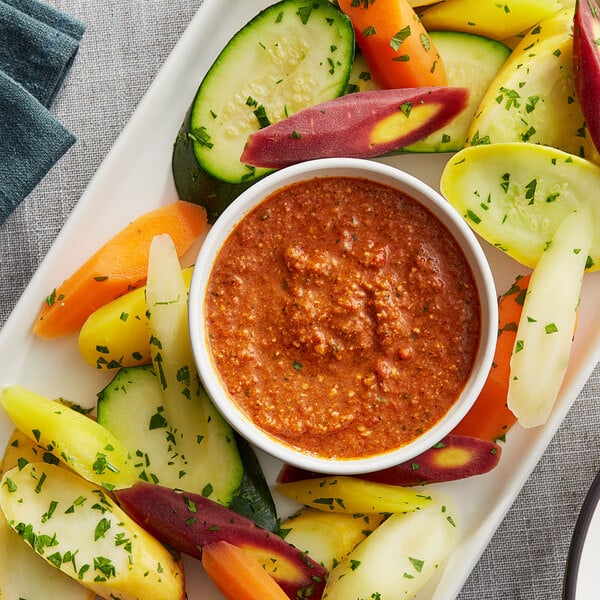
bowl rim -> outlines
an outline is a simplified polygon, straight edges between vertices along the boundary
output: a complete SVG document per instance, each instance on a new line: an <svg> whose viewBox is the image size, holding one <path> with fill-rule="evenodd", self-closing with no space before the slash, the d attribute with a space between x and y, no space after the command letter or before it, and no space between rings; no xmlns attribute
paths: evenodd
<svg viewBox="0 0 600 600"><path fill-rule="evenodd" d="M473 405L486 380L495 352L497 328L497 298L493 275L485 254L474 232L450 204L435 189L416 177L396 167L366 159L346 158L328 158L308 161L283 168L264 177L240 194L223 212L209 230L199 250L195 264L189 291L189 333L196 366L203 386L217 409L234 430L259 449L284 462L309 471L338 475L349 475L371 472L387 468L412 459L433 446L449 433ZM288 446L255 425L236 405L222 387L212 360L204 325L205 312L204 297L213 262L221 247L235 227L252 209L277 190L300 181L333 176L341 176L368 179L400 189L421 203L442 222L458 242L470 265L476 282L480 300L481 331L479 345L471 374L459 398L441 420L414 440L403 446L380 454L348 459L334 459L306 453Z"/></svg>

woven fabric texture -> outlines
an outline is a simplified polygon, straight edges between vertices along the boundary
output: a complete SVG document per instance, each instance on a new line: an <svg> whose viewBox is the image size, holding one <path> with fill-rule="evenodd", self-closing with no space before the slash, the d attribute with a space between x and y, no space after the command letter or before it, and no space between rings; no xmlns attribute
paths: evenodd
<svg viewBox="0 0 600 600"><path fill-rule="evenodd" d="M82 22L37 0L0 1L0 130L0 225L6 219L72 145L76 138L60 122L49 109L65 78L76 55L85 27Z"/></svg>

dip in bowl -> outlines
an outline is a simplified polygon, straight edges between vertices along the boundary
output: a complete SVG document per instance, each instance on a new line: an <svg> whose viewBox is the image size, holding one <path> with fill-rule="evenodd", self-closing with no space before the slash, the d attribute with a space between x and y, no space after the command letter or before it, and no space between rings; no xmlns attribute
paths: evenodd
<svg viewBox="0 0 600 600"><path fill-rule="evenodd" d="M497 331L496 293L490 269L475 235L438 193L419 180L395 168L362 159L325 159L299 164L271 174L243 193L217 220L200 249L190 289L190 334L201 381L218 409L241 435L274 457L300 468L331 474L364 473L386 468L415 457L449 433L474 403L491 367Z"/></svg>

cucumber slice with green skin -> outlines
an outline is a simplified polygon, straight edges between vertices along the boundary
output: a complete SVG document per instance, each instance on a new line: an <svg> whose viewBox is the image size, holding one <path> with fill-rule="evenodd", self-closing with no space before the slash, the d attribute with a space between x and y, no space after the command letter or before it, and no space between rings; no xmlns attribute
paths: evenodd
<svg viewBox="0 0 600 600"><path fill-rule="evenodd" d="M196 158L193 139L189 136L190 108L175 140L172 157L172 172L176 189L180 199L206 207L208 222L212 225L230 203L256 180L237 184L225 182L211 175L201 167Z"/></svg>
<svg viewBox="0 0 600 600"><path fill-rule="evenodd" d="M234 433L239 452L244 468L244 472L240 486L229 504L229 508L250 519L263 528L269 531L276 532L280 526L275 504L268 484L257 456L252 447L243 437L236 433Z"/></svg>
<svg viewBox="0 0 600 600"><path fill-rule="evenodd" d="M511 49L504 43L474 34L450 31L433 31L429 33L432 41L439 52L445 64L448 78L448 85L468 88L470 93L467 107L447 126L439 130L417 143L404 149L413 152L447 152L456 151L464 147L471 122L487 89L511 54Z"/></svg>
<svg viewBox="0 0 600 600"><path fill-rule="evenodd" d="M374 90L379 88L372 78L369 67L363 54L358 51L355 54L350 74L346 93L350 93Z"/></svg>
<svg viewBox="0 0 600 600"><path fill-rule="evenodd" d="M229 453L220 452L218 456L186 456L188 462L202 460L205 464L206 480L201 490L192 490L190 484L180 470L180 466L176 458L169 425L165 420L161 387L152 365L121 368L110 383L98 393L97 420L128 448L134 458L140 480L200 493L204 491L211 499L218 499L266 529L274 531L278 525L275 505L261 467L252 447L244 440L231 431L222 431L220 422L214 420L206 424L207 435L211 435L211 428L216 428L215 435L230 435Z"/></svg>
<svg viewBox="0 0 600 600"><path fill-rule="evenodd" d="M134 463L141 480L200 493L224 504L228 504L239 487L243 474L243 468L232 432L223 426L220 420L198 423L198 434L200 441L197 455L182 457L177 450L174 431L177 425L166 420L161 385L152 365L144 365L120 369L110 383L98 393L97 410L97 420L125 445L134 458ZM205 451L202 442L210 436L229 436L230 444L218 444L220 456L212 456ZM204 464L202 480L190 481L185 466L196 464L199 460ZM182 421L190 417L186 414L177 415Z"/></svg>
<svg viewBox="0 0 600 600"><path fill-rule="evenodd" d="M197 161L206 172L220 180L234 184L252 181L270 171L243 165L239 159L248 135L269 123L274 123L304 108L337 97L346 91L354 53L354 33L350 20L327 0L283 0L262 11L237 32L224 48L203 79L192 105L188 135L193 139L193 147Z"/></svg>

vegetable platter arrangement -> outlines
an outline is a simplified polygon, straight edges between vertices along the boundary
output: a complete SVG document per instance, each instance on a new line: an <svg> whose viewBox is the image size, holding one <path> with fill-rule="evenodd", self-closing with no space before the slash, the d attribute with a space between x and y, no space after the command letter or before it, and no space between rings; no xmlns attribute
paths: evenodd
<svg viewBox="0 0 600 600"><path fill-rule="evenodd" d="M0 596L43 597L50 586L67 599L102 597L128 598L349 598L346 585L364 598L415 597L448 600L455 597L599 359L600 281L593 271L600 262L597 234L598 206L592 198L600 172L595 144L598 119L588 95L597 93L600 69L590 43L596 17L583 2L575 17L575 44L571 35L575 8L571 2L516 0L497 13L498 4L458 0L414 5L422 19L385 31L385 25L405 15L398 7L370 20L384 1L339 1L350 22L336 8L317 2L285 0L274 19L282 22L290 10L302 28L314 25L312 13L327 14L297 54L315 60L297 105L282 101L278 117L257 92L240 98L247 111L220 121L215 109L226 80L234 87L244 74L243 63L228 75L249 39L264 50L270 40L232 37L272 3L268 0L206 0L98 172L0 334L3 470ZM230 430L198 387L186 331L186 293L192 262L207 227L234 195L274 167L268 151L302 161L330 146L397 166L439 189L480 235L501 295L498 349L504 360L496 363L495 411L480 403L447 441L405 468L370 479L315 477L289 469L252 448ZM357 124L364 112L368 115L359 136L338 127L328 135L326 119L312 130L309 123L327 113ZM252 139L239 130L223 145L223 130L249 112L256 124ZM97 341L99 332L130 345L123 351ZM436 53L414 71L410 69L421 50ZM195 93L211 72L218 83ZM200 182L205 186L204 198L190 197ZM509 395L510 412L496 398ZM378 46L377 28L388 41ZM107 268L120 274L108 281Z"/></svg>

